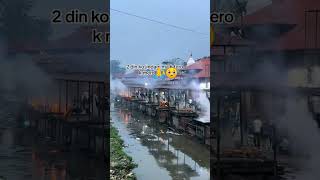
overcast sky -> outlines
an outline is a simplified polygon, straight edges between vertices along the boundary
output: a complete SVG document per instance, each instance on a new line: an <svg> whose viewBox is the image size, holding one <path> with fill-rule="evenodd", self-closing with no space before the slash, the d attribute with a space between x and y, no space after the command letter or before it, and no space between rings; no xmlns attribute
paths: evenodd
<svg viewBox="0 0 320 180"><path fill-rule="evenodd" d="M182 27L194 30L203 34L182 30L130 16L111 10L111 59L115 59L119 60L124 64L129 64L133 63L140 64L151 64L160 63L161 61L173 58L179 58L186 59L192 51L194 58L199 58L210 55L209 44L209 32L210 0L151 0L111 0L110 8L114 9L160 21Z"/></svg>

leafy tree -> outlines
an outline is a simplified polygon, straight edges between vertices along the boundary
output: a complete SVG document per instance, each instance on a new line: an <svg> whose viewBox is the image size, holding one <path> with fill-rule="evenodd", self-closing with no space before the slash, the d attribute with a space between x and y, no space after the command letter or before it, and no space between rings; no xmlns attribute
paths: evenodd
<svg viewBox="0 0 320 180"><path fill-rule="evenodd" d="M123 67L121 67L121 62L118 60L111 60L110 63L110 74L113 75L117 74L121 73L119 74L124 74L126 71L127 70Z"/></svg>
<svg viewBox="0 0 320 180"><path fill-rule="evenodd" d="M186 65L186 62L183 60L179 58L172 58L174 59L167 60L162 62L162 64L167 65L167 64L176 65Z"/></svg>

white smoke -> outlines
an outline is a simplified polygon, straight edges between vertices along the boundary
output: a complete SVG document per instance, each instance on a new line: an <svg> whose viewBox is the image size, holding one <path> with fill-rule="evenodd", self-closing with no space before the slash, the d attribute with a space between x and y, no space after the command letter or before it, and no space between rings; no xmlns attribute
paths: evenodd
<svg viewBox="0 0 320 180"><path fill-rule="evenodd" d="M5 43L2 41L0 44L0 90L4 90L9 92L16 93L26 96L27 95L47 95L52 87L52 82L48 75L41 69L37 66L33 60L31 55L23 54L17 54L13 56L8 56L6 49Z"/></svg>
<svg viewBox="0 0 320 180"><path fill-rule="evenodd" d="M269 119L271 120L278 130L278 134L283 133L288 137L289 143L289 151L293 153L289 158L300 161L297 162L291 160L290 163L295 162L295 164L290 164L288 165L298 167L299 171L294 179L299 180L318 180L320 176L319 166L320 164L320 132L317 124L308 108L308 98L306 95L302 95L292 89L287 88L283 88L283 86L288 86L288 76L285 76L286 71L279 65L271 64L264 64L264 69L254 75L262 80L266 84L268 84L268 87L275 91L279 90L279 92L285 92L286 97L278 98L276 97L270 98L267 96L263 100L262 104L264 112L267 113ZM273 103L268 103L272 101L277 102L283 102L284 112L280 113L274 112L279 110L280 107L275 108ZM285 101L280 100L284 98Z"/></svg>
<svg viewBox="0 0 320 180"><path fill-rule="evenodd" d="M199 96L199 102L201 106L202 114L203 112L202 116L201 116L197 119L202 122L210 122L210 102L206 95L203 91L200 91Z"/></svg>
<svg viewBox="0 0 320 180"><path fill-rule="evenodd" d="M120 95L126 92L127 88L121 81L120 79L115 79L111 77L110 76L111 83L110 81L111 93L113 95Z"/></svg>
<svg viewBox="0 0 320 180"><path fill-rule="evenodd" d="M194 81L193 80L190 84L190 88L196 92L196 95L193 97L200 106L201 110L201 114L199 116L197 120L201 122L205 122L206 123L210 122L210 102L205 92L201 89L200 88L200 84Z"/></svg>
<svg viewBox="0 0 320 180"><path fill-rule="evenodd" d="M302 159L298 165L301 170L298 175L296 179L299 180L318 180L320 176L319 166L320 164L320 133L316 122L313 118L311 113L308 110L307 98L298 97L296 98L291 98L287 100L286 108L286 112L283 118L276 124L282 129L286 129L290 138L293 151L298 152L299 156L303 155Z"/></svg>

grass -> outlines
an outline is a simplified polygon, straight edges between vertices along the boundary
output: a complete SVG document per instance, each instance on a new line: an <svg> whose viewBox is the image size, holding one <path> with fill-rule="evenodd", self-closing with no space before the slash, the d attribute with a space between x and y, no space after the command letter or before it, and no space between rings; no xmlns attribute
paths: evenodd
<svg viewBox="0 0 320 180"><path fill-rule="evenodd" d="M110 129L110 158L111 162L110 167L110 171L111 179L116 180L136 180L136 178L132 170L138 166L134 163L131 157L127 155L124 151L124 143L120 136L119 137L118 131L116 128L112 127Z"/></svg>

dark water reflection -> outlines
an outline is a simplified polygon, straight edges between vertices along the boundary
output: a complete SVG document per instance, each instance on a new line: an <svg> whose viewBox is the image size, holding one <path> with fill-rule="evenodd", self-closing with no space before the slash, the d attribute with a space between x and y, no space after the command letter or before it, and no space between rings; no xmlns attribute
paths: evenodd
<svg viewBox="0 0 320 180"><path fill-rule="evenodd" d="M198 142L186 137L173 133L175 132L168 131L168 127L160 124L155 120L138 112L133 112L117 109L112 112L111 111L113 123L118 129L127 146L126 151L133 157L134 161L138 164L138 168L134 169L139 180L157 179L162 180L172 179L179 180L206 180L210 179L209 169L210 171L210 157L209 150L203 145Z"/></svg>
<svg viewBox="0 0 320 180"><path fill-rule="evenodd" d="M19 108L17 102L13 102L0 100L0 177L9 180L92 180L105 180L105 175L107 171L105 163L94 159L82 152L71 152L65 147L56 146L53 141L47 138L40 138L34 130L28 127L24 127L26 122L17 120L17 112L19 112Z"/></svg>

